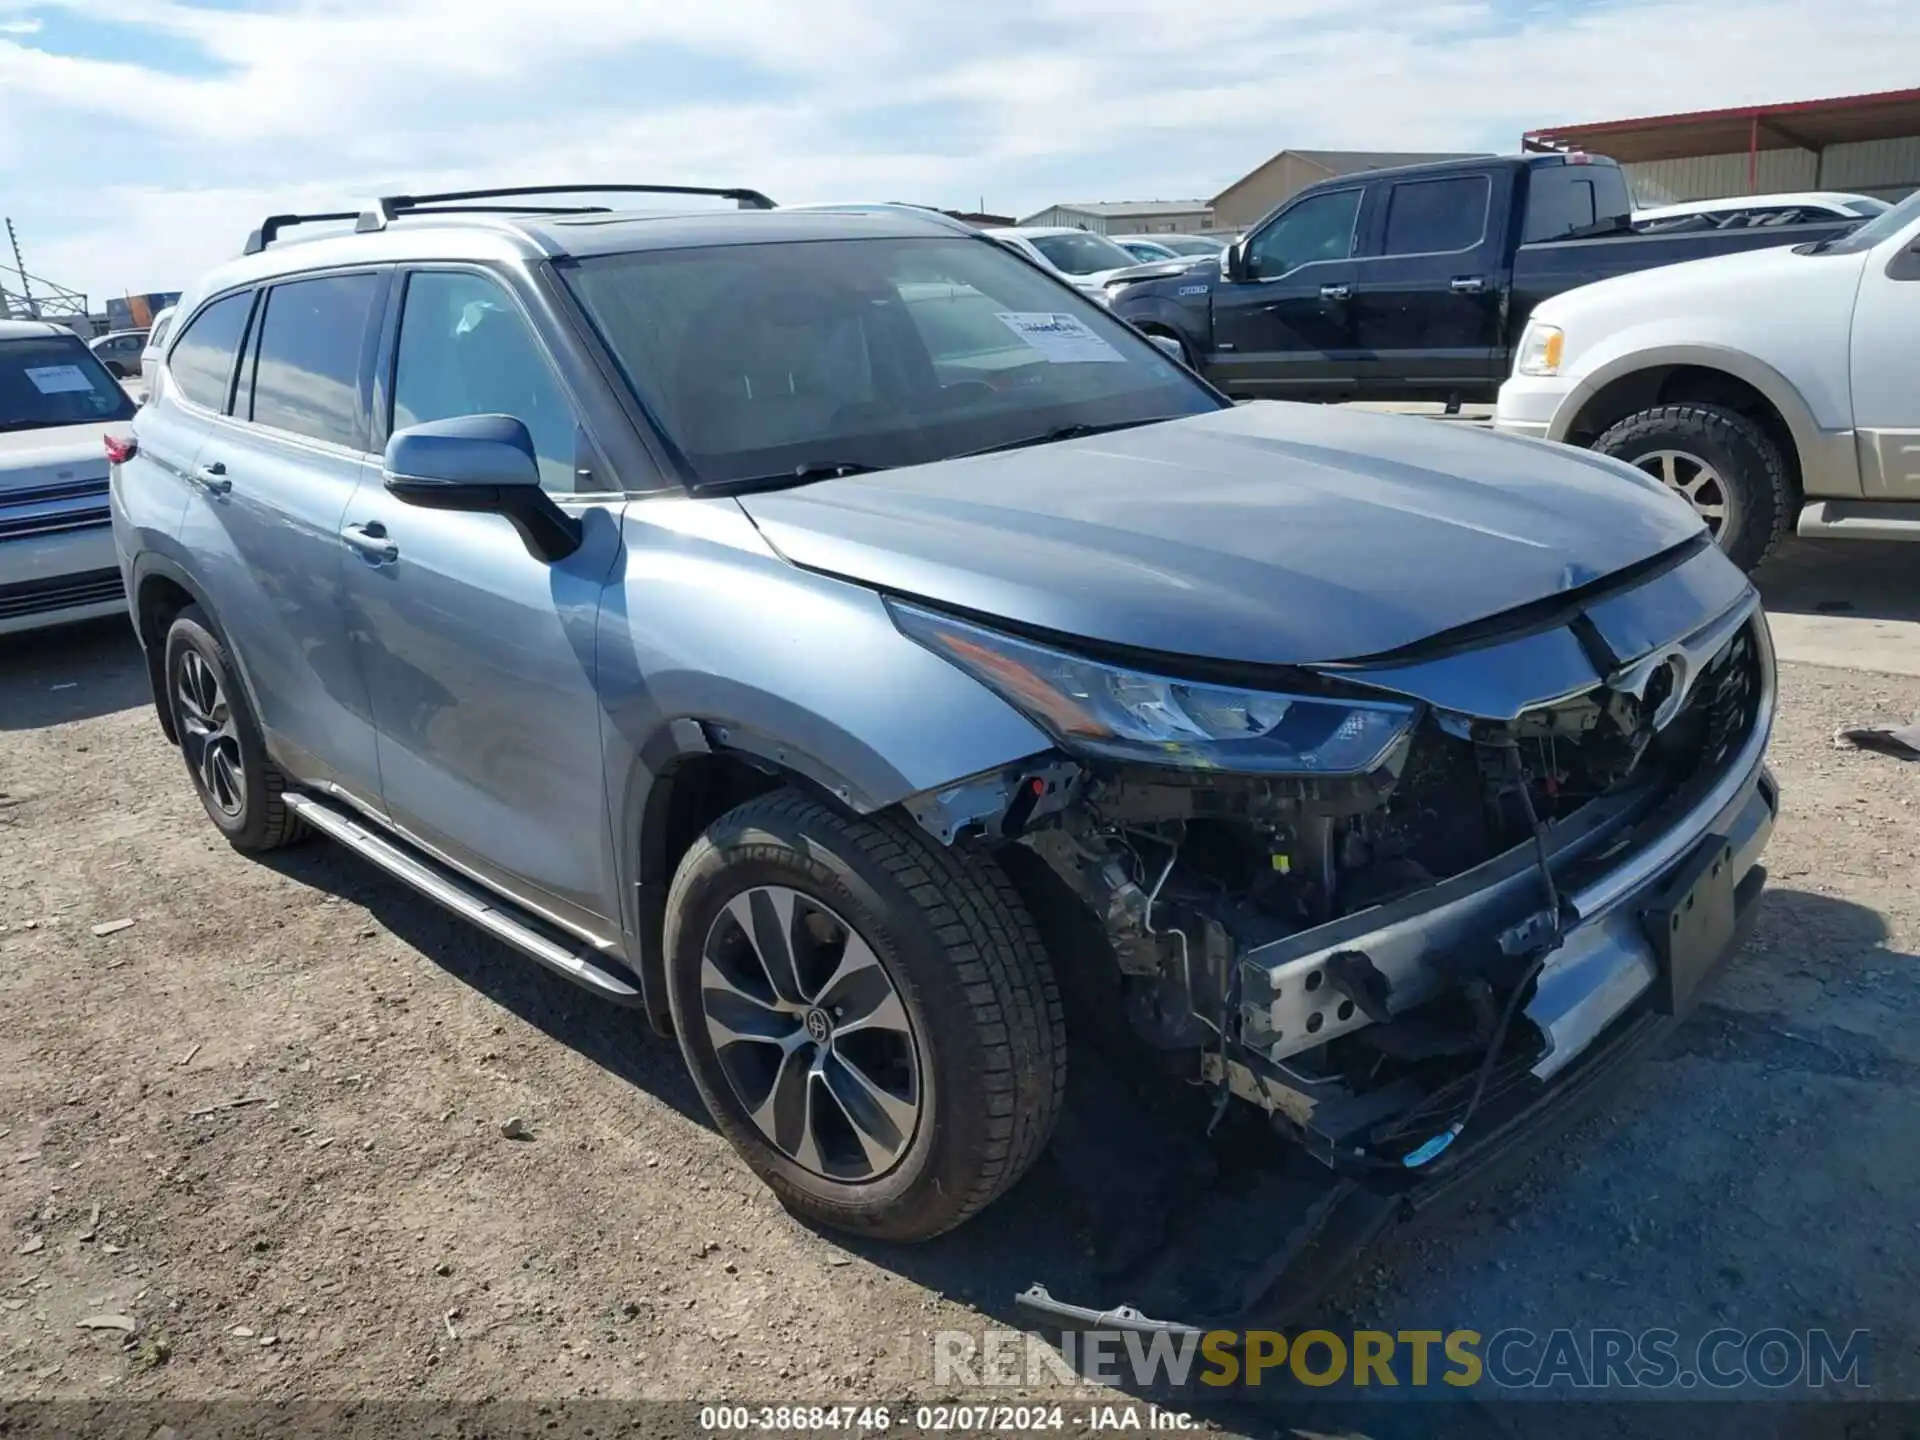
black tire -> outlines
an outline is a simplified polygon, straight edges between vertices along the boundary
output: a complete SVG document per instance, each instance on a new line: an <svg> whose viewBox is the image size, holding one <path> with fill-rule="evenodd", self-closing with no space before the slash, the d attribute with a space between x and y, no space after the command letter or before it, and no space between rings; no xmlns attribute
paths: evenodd
<svg viewBox="0 0 1920 1440"><path fill-rule="evenodd" d="M223 641L201 608L191 604L175 615L165 636L163 670L166 697L191 781L210 819L236 849L249 853L271 850L304 838L309 831L282 799L288 780L268 758L261 733ZM203 685L209 675L217 689L209 693Z"/></svg>
<svg viewBox="0 0 1920 1440"><path fill-rule="evenodd" d="M1144 326L1141 332L1151 337L1157 336L1175 341L1179 346L1181 363L1195 374L1199 374L1199 367L1190 346L1184 337L1171 329L1161 325Z"/></svg>
<svg viewBox="0 0 1920 1440"><path fill-rule="evenodd" d="M716 821L683 857L666 899L664 944L672 1019L693 1078L721 1133L791 1212L824 1225L896 1242L925 1240L962 1224L1015 1183L1046 1146L1064 1088L1067 1050L1063 1009L1051 966L1020 896L992 857L964 849L944 849L908 822L888 817L854 819L789 789L747 802ZM913 1131L888 1169L848 1183L801 1164L760 1131L722 1061L707 1027L708 1003L702 968L710 938L725 943L728 904L763 886L798 892L799 905L821 905L861 939L880 963L910 1023L917 1074Z"/></svg>
<svg viewBox="0 0 1920 1440"><path fill-rule="evenodd" d="M122 362L115 360L109 360L105 362L105 367L110 375L116 379L123 380L127 378L127 372Z"/></svg>
<svg viewBox="0 0 1920 1440"><path fill-rule="evenodd" d="M1658 480L1664 476L1652 458L1667 450L1706 462L1725 485L1725 515L1715 535L1716 544L1744 571L1754 570L1785 534L1792 515L1792 486L1787 465L1776 443L1754 421L1732 410L1705 404L1677 404L1656 407L1624 418L1600 436L1593 449L1636 465Z"/></svg>

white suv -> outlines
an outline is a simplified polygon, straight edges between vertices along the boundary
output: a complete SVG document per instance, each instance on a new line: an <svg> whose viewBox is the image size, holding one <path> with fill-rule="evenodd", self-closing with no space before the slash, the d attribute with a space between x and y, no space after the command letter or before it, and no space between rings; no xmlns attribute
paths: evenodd
<svg viewBox="0 0 1920 1440"><path fill-rule="evenodd" d="M1495 426L1507 432L1580 444L1629 461L1683 495L1705 519L1722 548L1747 569L1757 565L1793 522L1801 535L1920 540L1920 351L1920 193L1838 237L1799 246L1739 253L1629 274L1564 293L1536 307L1497 405Z"/></svg>

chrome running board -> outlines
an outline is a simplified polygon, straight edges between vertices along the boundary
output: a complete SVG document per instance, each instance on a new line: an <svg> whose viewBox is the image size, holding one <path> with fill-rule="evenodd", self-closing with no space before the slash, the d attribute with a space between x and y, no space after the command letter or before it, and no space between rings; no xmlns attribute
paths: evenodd
<svg viewBox="0 0 1920 1440"><path fill-rule="evenodd" d="M284 803L303 821L482 930L507 943L555 973L618 1005L638 1006L642 999L638 987L604 969L590 947L554 938L542 925L516 911L509 903L376 831L368 824L325 801L304 793L289 791L282 796Z"/></svg>

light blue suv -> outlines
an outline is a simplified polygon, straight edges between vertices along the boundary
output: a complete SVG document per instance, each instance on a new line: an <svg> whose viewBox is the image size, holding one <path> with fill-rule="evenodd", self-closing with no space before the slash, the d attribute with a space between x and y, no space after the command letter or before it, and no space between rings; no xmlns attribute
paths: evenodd
<svg viewBox="0 0 1920 1440"><path fill-rule="evenodd" d="M592 203L617 187L383 198L358 216L277 216L182 302L148 404L112 447L115 540L161 720L214 824L245 852L322 832L545 965L676 1036L718 1126L788 1206L819 1221L903 1240L946 1231L1004 1192L1042 1151L1064 1096L1070 1014L1106 1047L1216 1109L1249 1105L1336 1176L1387 1189L1455 1173L1527 1136L1683 1009L1751 916L1778 797L1764 764L1775 676L1757 596L1682 505L1632 469L1590 454L1415 420L1269 402L1237 407L1055 276L959 223L901 207L776 209L754 191L701 191L738 206L640 215ZM283 232L311 220L355 220L353 231L290 244Z"/></svg>

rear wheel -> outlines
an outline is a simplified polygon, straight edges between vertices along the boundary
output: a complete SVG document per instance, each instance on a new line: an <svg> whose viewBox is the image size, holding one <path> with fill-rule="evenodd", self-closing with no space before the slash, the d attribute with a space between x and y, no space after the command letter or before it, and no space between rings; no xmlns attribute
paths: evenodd
<svg viewBox="0 0 1920 1440"><path fill-rule="evenodd" d="M166 634L164 653L165 692L187 769L208 816L236 848L245 851L270 850L302 838L307 830L283 801L286 779L267 757L260 729L252 716L226 646L199 607L189 605L174 618Z"/></svg>
<svg viewBox="0 0 1920 1440"><path fill-rule="evenodd" d="M1048 1139L1064 1083L1065 1024L1050 965L1018 894L990 856L940 847L904 821L851 818L795 792L778 792L740 806L710 827L682 861L666 901L665 945L673 1022L694 1079L720 1130L789 1209L819 1223L893 1240L929 1239L964 1221L1014 1184Z"/></svg>
<svg viewBox="0 0 1920 1440"><path fill-rule="evenodd" d="M1593 448L1631 463L1684 499L1707 526L1717 545L1745 571L1757 567L1785 532L1791 509L1791 488L1786 465L1777 445L1756 423L1741 414L1718 406L1688 404L1656 407L1625 418L1603 433Z"/></svg>

